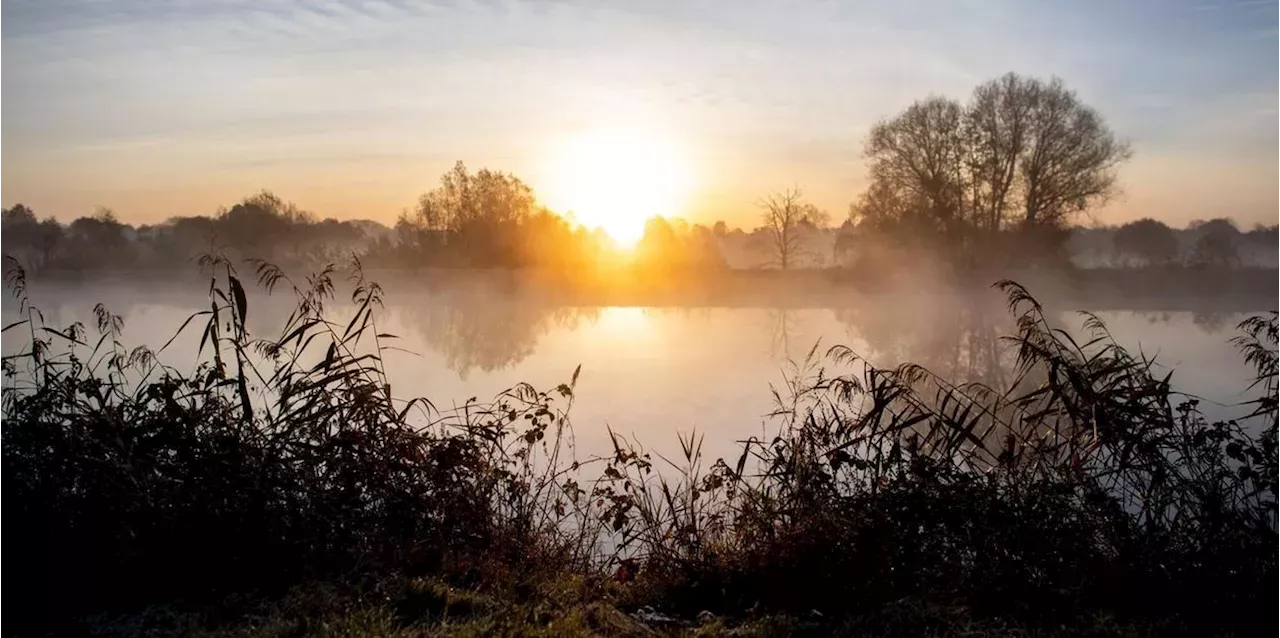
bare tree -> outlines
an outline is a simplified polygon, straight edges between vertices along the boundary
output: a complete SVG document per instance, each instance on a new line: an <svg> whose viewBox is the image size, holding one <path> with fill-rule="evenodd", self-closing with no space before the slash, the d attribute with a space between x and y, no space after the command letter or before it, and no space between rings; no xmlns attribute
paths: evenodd
<svg viewBox="0 0 1280 638"><path fill-rule="evenodd" d="M794 188L765 197L758 205L763 209L763 228L768 238L770 251L774 261L781 269L785 270L793 266L797 259L808 253L804 250L804 238L812 228L822 226L826 223L828 216L813 205L803 201L799 190Z"/></svg>
<svg viewBox="0 0 1280 638"><path fill-rule="evenodd" d="M1068 216L1105 202L1117 192L1116 167L1132 156L1128 143L1118 140L1096 111L1080 102L1073 91L1068 90L1059 78L1046 83L1028 79L1035 88L1024 97L1031 105L1031 126L1024 146L1019 153L1024 224L1028 226L1061 224Z"/></svg>
<svg viewBox="0 0 1280 638"><path fill-rule="evenodd" d="M1010 73L977 87L964 118L965 142L969 147L966 154L971 202L974 209L974 224L994 232L1001 228L1013 198L1019 162L1030 136L1035 106L1040 97L1042 83Z"/></svg>
<svg viewBox="0 0 1280 638"><path fill-rule="evenodd" d="M907 234L938 233L957 246L965 244L976 230L994 236L1003 230L1028 230L1028 236L1046 236L1043 230L1061 228L1071 216L1103 203L1117 192L1116 168L1131 155L1128 145L1117 139L1097 112L1084 104L1059 79L1041 80L1011 73L977 87L968 105L936 96L915 103L896 116L873 126L864 151L869 163L870 184L858 207L860 217L886 230L892 228Z"/></svg>
<svg viewBox="0 0 1280 638"><path fill-rule="evenodd" d="M962 132L963 110L958 103L944 98L933 97L913 104L894 119L878 123L872 129L864 151L870 163L870 175L873 189L878 189L877 199L911 203L909 212L918 214L934 223L944 232L952 230L964 213L964 160L966 152Z"/></svg>

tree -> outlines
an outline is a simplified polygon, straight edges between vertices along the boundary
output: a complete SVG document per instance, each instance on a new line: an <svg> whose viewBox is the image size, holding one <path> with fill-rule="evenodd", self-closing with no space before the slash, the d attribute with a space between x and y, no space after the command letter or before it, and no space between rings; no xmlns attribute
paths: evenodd
<svg viewBox="0 0 1280 638"><path fill-rule="evenodd" d="M1106 201L1116 192L1118 166L1131 155L1128 145L1117 139L1098 113L1084 104L1057 78L1047 81L1010 73L977 87L968 105L936 96L914 103L897 116L874 125L865 146L871 183L857 207L859 216L880 230L899 235L932 235L957 251L955 256L972 255L986 245L975 241L979 234L994 238L1004 231L1017 231L1023 239L1060 236L1045 229L1062 229L1070 217Z"/></svg>
<svg viewBox="0 0 1280 638"><path fill-rule="evenodd" d="M1267 225L1260 223L1255 223L1253 227L1241 236L1241 262L1248 263L1258 266L1274 266L1277 261L1277 246L1280 241L1280 228L1276 225Z"/></svg>
<svg viewBox="0 0 1280 638"><path fill-rule="evenodd" d="M944 98L933 97L913 104L894 119L878 123L872 128L865 151L870 163L871 187L868 191L869 203L873 202L881 222L904 221L914 217L930 230L950 234L955 233L964 214L965 179L964 170L965 146L962 132L963 110L958 103Z"/></svg>
<svg viewBox="0 0 1280 638"><path fill-rule="evenodd" d="M451 171L442 176L439 187L422 195L413 216L403 215L396 227L402 236L417 234L418 241L427 243L437 250L447 251L457 265L482 266L512 265L517 257L518 228L539 209L532 190L514 175L483 169L472 175L462 162L457 162Z"/></svg>
<svg viewBox="0 0 1280 638"><path fill-rule="evenodd" d="M0 235L4 242L4 249L6 254L14 254L32 249L36 246L39 226L36 216L31 209L19 203L10 208L0 211Z"/></svg>
<svg viewBox="0 0 1280 638"><path fill-rule="evenodd" d="M849 218L844 221L837 231L832 252L832 260L835 265L847 267L853 264L857 247L856 232L853 219Z"/></svg>
<svg viewBox="0 0 1280 638"><path fill-rule="evenodd" d="M1004 205L1016 203L1024 225L1062 225L1069 216L1109 200L1116 192L1116 168L1132 155L1128 144L1117 139L1098 112L1086 105L1056 77L1047 82L1010 73L977 88L965 118L972 146L971 157L975 187L991 196L975 198L980 209L988 209L998 223Z"/></svg>
<svg viewBox="0 0 1280 638"><path fill-rule="evenodd" d="M1165 224L1150 218L1143 218L1123 225L1115 231L1112 240L1114 252L1119 256L1140 260L1150 265L1166 264L1176 259L1179 251L1179 243L1175 231Z"/></svg>
<svg viewBox="0 0 1280 638"><path fill-rule="evenodd" d="M5 254L16 257L28 267L39 268L47 265L54 259L55 253L62 239L62 227L54 218L50 217L38 222L34 211L20 203L0 212L0 234L3 238L3 250Z"/></svg>
<svg viewBox="0 0 1280 638"><path fill-rule="evenodd" d="M101 267L108 265L123 265L134 261L137 255L126 234L130 228L119 222L114 213L106 208L100 208L91 216L78 218L68 226L65 238L67 245L63 261L69 266L80 269Z"/></svg>
<svg viewBox="0 0 1280 638"><path fill-rule="evenodd" d="M1201 265L1215 265L1224 266L1239 265L1238 245L1240 233L1235 224L1230 219L1219 218L1206 221L1193 221L1189 228L1197 235L1192 256L1193 263Z"/></svg>
<svg viewBox="0 0 1280 638"><path fill-rule="evenodd" d="M156 228L154 246L155 253L162 262L169 264L183 264L202 252L211 251L216 245L219 222L211 217L203 216L183 216L170 218Z"/></svg>
<svg viewBox="0 0 1280 638"><path fill-rule="evenodd" d="M825 225L828 216L811 204L804 202L798 189L791 189L764 198L759 204L763 211L762 217L763 227L774 264L785 270L795 264L796 260L808 253L802 248L807 229Z"/></svg>
<svg viewBox="0 0 1280 638"><path fill-rule="evenodd" d="M36 223L36 217L33 211L22 203L17 203L13 207L0 211L0 221L6 229L15 226Z"/></svg>
<svg viewBox="0 0 1280 638"><path fill-rule="evenodd" d="M281 198L268 191L264 191L244 199L218 216L219 238L228 242L231 247L252 252L251 256L274 259L277 248L289 239L296 239L294 233L298 227L314 221L310 215L301 211L293 204L284 202Z"/></svg>

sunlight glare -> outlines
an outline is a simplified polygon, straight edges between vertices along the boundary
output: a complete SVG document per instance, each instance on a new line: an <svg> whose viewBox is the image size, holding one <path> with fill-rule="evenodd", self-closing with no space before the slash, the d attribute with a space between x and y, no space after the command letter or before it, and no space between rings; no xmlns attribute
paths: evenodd
<svg viewBox="0 0 1280 638"><path fill-rule="evenodd" d="M596 323L595 333L601 338L605 346L616 351L627 350L638 347L642 353L648 351L652 344L646 344L654 335L650 319L645 308L636 306L611 306L603 309Z"/></svg>
<svg viewBox="0 0 1280 638"><path fill-rule="evenodd" d="M552 159L551 172L552 182L547 203L556 211L572 214L577 222L588 228L601 228L622 247L632 247L643 235L646 220L656 215L673 216L684 212L691 180L691 172L681 153L658 137L635 130L614 129L590 131L566 139Z"/></svg>

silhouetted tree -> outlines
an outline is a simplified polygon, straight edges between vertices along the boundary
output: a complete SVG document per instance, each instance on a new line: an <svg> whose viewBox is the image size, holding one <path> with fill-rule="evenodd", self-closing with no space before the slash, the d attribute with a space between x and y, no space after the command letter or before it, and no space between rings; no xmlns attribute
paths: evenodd
<svg viewBox="0 0 1280 638"><path fill-rule="evenodd" d="M243 200L217 217L219 238L231 246L246 252L247 257L276 258L276 248L288 240L294 240L293 234L297 226L315 221L310 215L301 211L291 203L287 203L270 191L264 191Z"/></svg>
<svg viewBox="0 0 1280 638"><path fill-rule="evenodd" d="M978 233L991 238L1008 229L1021 232L1024 240L1058 236L1042 228L1064 228L1071 216L1105 201L1116 191L1116 167L1131 155L1128 146L1117 139L1097 112L1085 105L1058 78L1047 81L1010 74L978 86L969 105L935 96L913 104L898 115L874 125L866 144L871 184L857 206L859 218L879 230L893 230L895 235L916 234L941 237L957 256L990 255L990 241L977 242Z"/></svg>
<svg viewBox="0 0 1280 638"><path fill-rule="evenodd" d="M40 241L41 226L32 210L21 204L15 204L12 209L0 209L0 254L8 254L28 262Z"/></svg>
<svg viewBox="0 0 1280 638"><path fill-rule="evenodd" d="M21 203L17 203L13 207L0 211L0 222L7 231L24 225L35 224L37 221L33 211Z"/></svg>
<svg viewBox="0 0 1280 638"><path fill-rule="evenodd" d="M1144 218L1123 225L1115 231L1112 239L1114 251L1118 256L1141 260L1149 265L1166 264L1176 259L1179 251L1179 243L1176 233L1166 224L1150 218Z"/></svg>
<svg viewBox="0 0 1280 638"><path fill-rule="evenodd" d="M150 237L153 256L160 264L177 267L187 263L200 253L210 251L218 241L218 220L205 216L185 216L171 218L153 228Z"/></svg>
<svg viewBox="0 0 1280 638"><path fill-rule="evenodd" d="M759 204L763 211L762 215L763 229L767 237L773 263L785 270L796 264L796 260L806 254L803 248L805 236L827 221L827 215L812 204L804 202L798 189L790 189L764 198Z"/></svg>
<svg viewBox="0 0 1280 638"><path fill-rule="evenodd" d="M1277 262L1277 247L1280 243L1280 226L1257 223L1247 232L1241 235L1241 262L1256 266L1275 266Z"/></svg>
<svg viewBox="0 0 1280 638"><path fill-rule="evenodd" d="M1215 265L1224 266L1239 265L1238 246L1240 231L1230 219L1218 218L1207 221L1192 221L1191 230L1197 235L1192 256L1193 263L1200 265Z"/></svg>
<svg viewBox="0 0 1280 638"><path fill-rule="evenodd" d="M1023 225L1062 225L1070 215L1106 201L1116 192L1116 167L1131 156L1129 145L1117 139L1098 112L1083 103L1056 77L1047 82L1010 73L978 87L966 113L966 126L971 140L970 167L975 209L988 214L987 229L999 230L1006 206L1016 205Z"/></svg>
<svg viewBox="0 0 1280 638"><path fill-rule="evenodd" d="M53 261L63 241L64 228L52 217L48 217L40 222L36 237L36 246L40 265L46 265Z"/></svg>
<svg viewBox="0 0 1280 638"><path fill-rule="evenodd" d="M965 148L963 133L963 109L957 102L939 97L933 97L913 104L893 119L880 122L873 127L864 150L869 160L872 184L869 194L875 217L882 222L913 216L938 231L952 236L960 230L964 211L966 188L964 170Z"/></svg>
<svg viewBox="0 0 1280 638"><path fill-rule="evenodd" d="M66 233L68 265L78 268L95 268L110 265L125 265L134 262L135 253L126 234L127 227L119 222L114 212L106 208L99 208L92 216L78 218L69 225Z"/></svg>
<svg viewBox="0 0 1280 638"><path fill-rule="evenodd" d="M453 265L472 266L503 266L516 265L519 226L538 209L531 189L514 175L483 169L472 175L460 161L452 170L443 176L439 187L422 195L413 215L403 215L397 223L397 231L403 240L408 239L419 253L433 252Z"/></svg>
<svg viewBox="0 0 1280 638"><path fill-rule="evenodd" d="M572 226L562 217L544 208L539 208L522 223L519 229L520 265L528 265L566 272L579 272L588 267L596 257L593 248L599 245L586 229Z"/></svg>

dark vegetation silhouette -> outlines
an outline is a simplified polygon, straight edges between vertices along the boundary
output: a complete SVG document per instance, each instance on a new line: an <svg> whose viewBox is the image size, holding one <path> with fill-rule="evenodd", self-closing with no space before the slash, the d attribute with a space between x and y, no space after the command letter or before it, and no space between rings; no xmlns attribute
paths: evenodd
<svg viewBox="0 0 1280 638"><path fill-rule="evenodd" d="M1166 265L1176 260L1179 253L1179 245L1177 236L1173 230L1163 223L1150 218L1144 218L1119 226L1113 237L1113 243L1117 256L1127 263L1139 262L1149 265Z"/></svg>
<svg viewBox="0 0 1280 638"><path fill-rule="evenodd" d="M1232 221L1224 219L1215 219L1205 222L1192 224L1191 228L1196 237L1192 255L1193 263L1204 266L1238 266L1240 262L1238 245L1240 233Z"/></svg>
<svg viewBox="0 0 1280 638"><path fill-rule="evenodd" d="M382 289L365 277L359 261L296 281L265 261L254 268L261 287L294 297L296 312L272 337L249 333L249 296L235 264L221 256L205 256L211 306L178 328L201 333L201 364L186 372L162 364L164 353L121 344L122 321L99 305L94 326L47 326L29 294L25 273L10 261L5 278L23 317L3 329L7 341L23 335L28 345L4 358L3 484L6 513L19 522L4 535L6 580L25 584L4 592L11 627L131 631L139 617L110 615L164 604L212 627L241 622L248 600L270 599L298 583L330 582L341 591L330 608L275 608L279 625L304 634L313 614L392 634L453 619L486 630L525 633L531 627L624 634L640 622L670 630L706 611L723 623L781 622L782 631L928 631L1087 628L1102 632L1274 631L1276 431L1276 314L1247 319L1235 344L1257 372L1257 398L1242 421L1208 422L1194 400L1114 342L1096 317L1083 316L1090 339L1080 344L1051 324L1040 305L1015 283L1001 282L1016 328L997 348L1014 363L1007 378L955 383L916 364L879 370L845 348L810 352L776 394L776 437L743 441L739 456L707 463L698 436L681 437L685 458L667 462L616 436L611 456L577 459L568 417L577 376L546 393L521 384L489 401L449 408L396 396L380 362L397 337L378 330ZM326 308L345 286L358 310L348 323L327 321Z"/></svg>
<svg viewBox="0 0 1280 638"><path fill-rule="evenodd" d="M967 105L939 96L916 102L897 116L874 125L866 144L871 184L851 211L859 228L885 242L940 253L950 263L967 266L1009 263L1059 263L1065 256L1061 251L1071 218L1108 200L1117 190L1116 170L1130 155L1129 147L1115 136L1097 112L1083 103L1059 79L1044 81L1010 73L977 87Z"/></svg>

